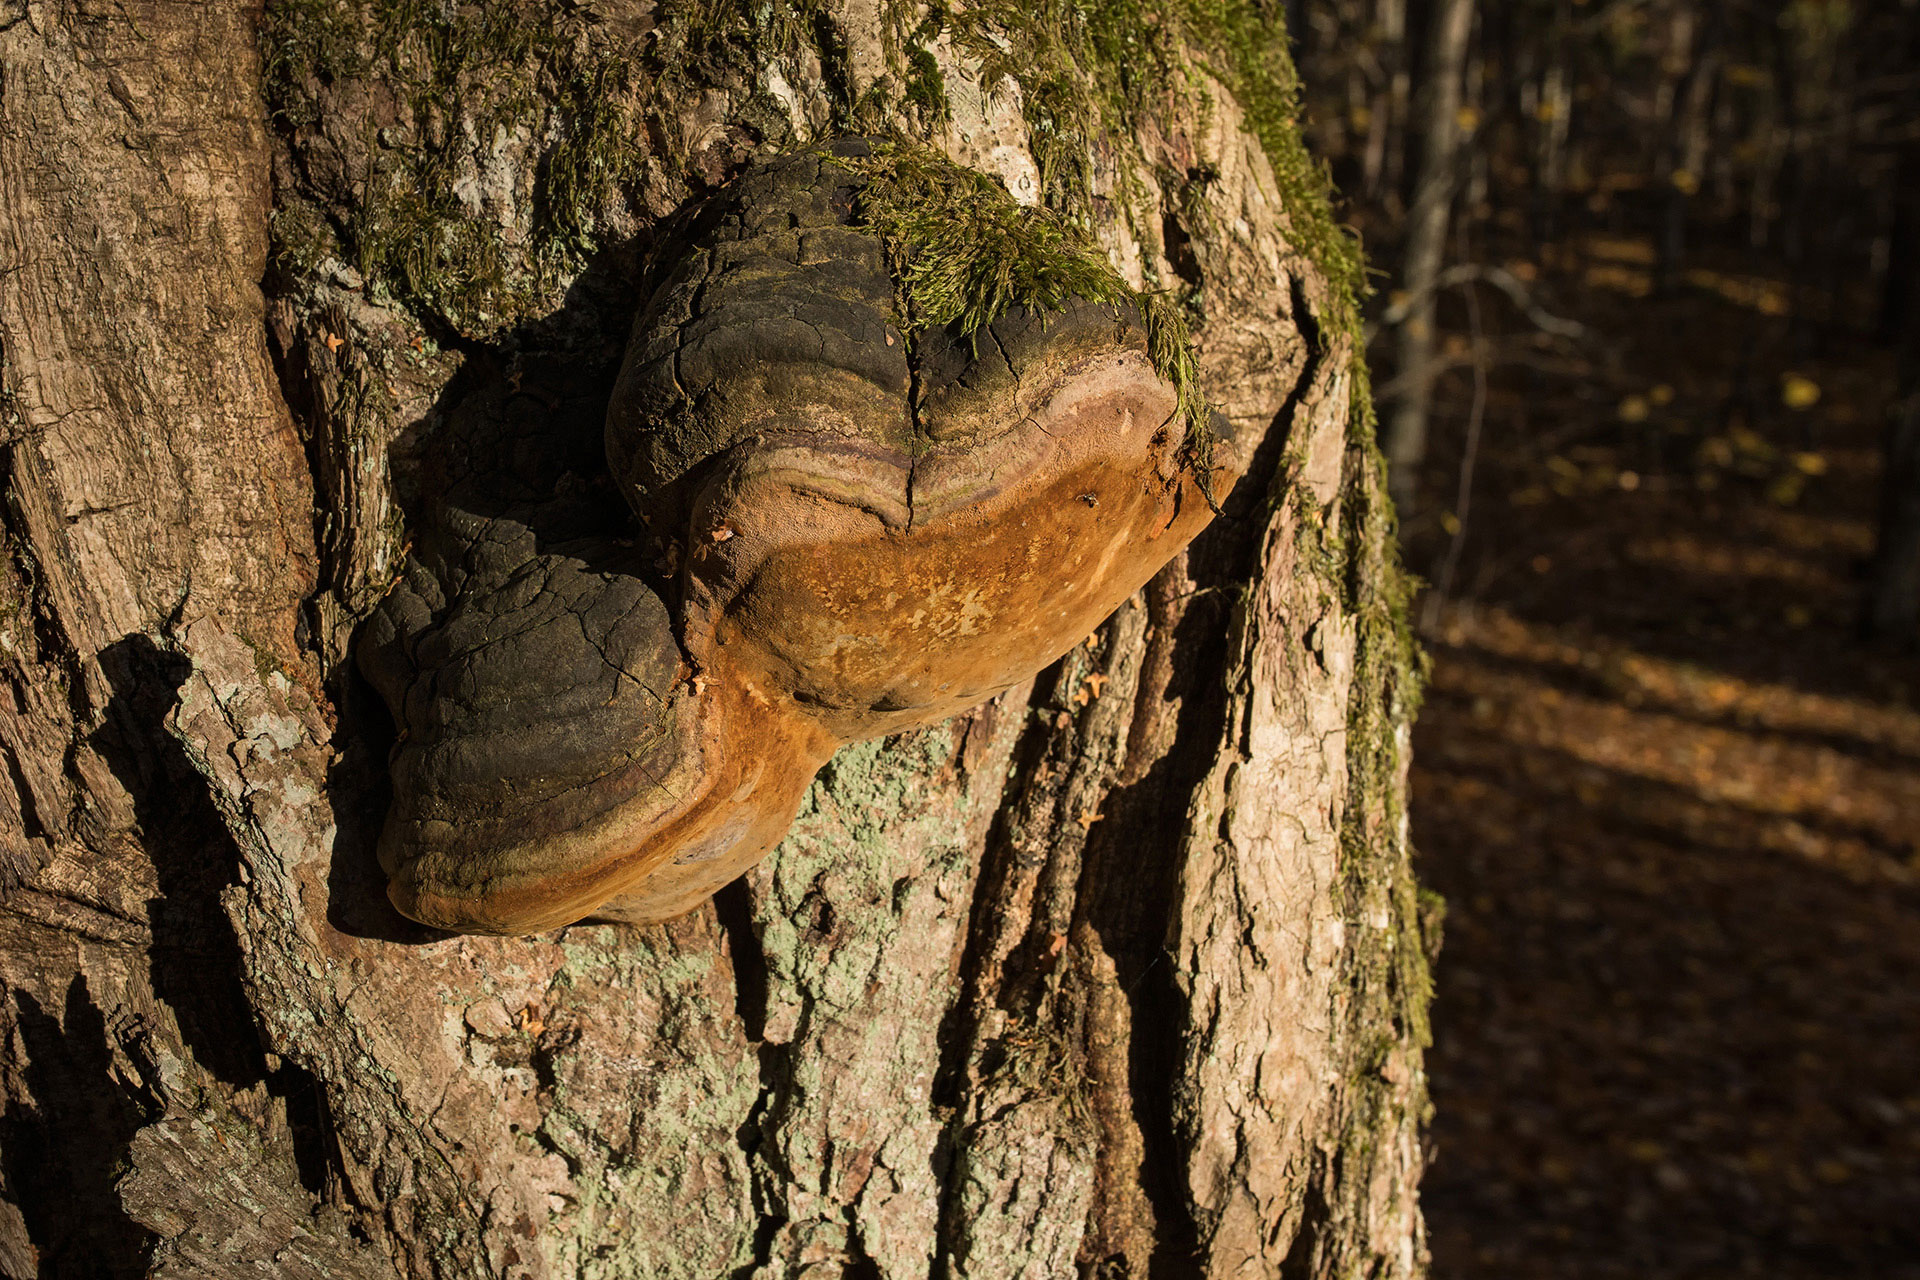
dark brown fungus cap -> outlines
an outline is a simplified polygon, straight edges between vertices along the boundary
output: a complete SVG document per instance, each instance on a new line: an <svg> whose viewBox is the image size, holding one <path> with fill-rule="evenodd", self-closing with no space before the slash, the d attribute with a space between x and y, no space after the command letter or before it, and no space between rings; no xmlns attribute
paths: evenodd
<svg viewBox="0 0 1920 1280"><path fill-rule="evenodd" d="M651 530L682 548L674 615L637 580L556 555L496 555L502 569L467 574L449 601L416 569L380 609L361 654L406 734L394 757L395 804L381 845L396 904L412 917L450 929L523 933L590 917L659 921L689 910L764 854L785 832L814 773L839 745L937 721L995 695L1064 653L1147 580L1206 523L1211 512L1188 468L1175 388L1156 372L1136 310L1080 301L1044 315L1016 307L976 334L900 332L881 240L851 224L861 177L827 154L774 160L734 182L696 218L634 332L606 423L613 478ZM1229 448L1219 450L1216 493L1234 480Z"/></svg>

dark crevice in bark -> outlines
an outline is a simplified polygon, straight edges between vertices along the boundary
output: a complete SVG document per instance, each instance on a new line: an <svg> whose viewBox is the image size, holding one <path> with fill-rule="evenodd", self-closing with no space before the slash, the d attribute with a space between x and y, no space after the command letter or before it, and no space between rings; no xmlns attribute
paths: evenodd
<svg viewBox="0 0 1920 1280"><path fill-rule="evenodd" d="M1225 514L1196 539L1184 564L1194 588L1176 595L1179 561L1147 587L1150 632L1130 750L1142 749L1155 735L1150 722L1168 702L1178 706L1168 749L1139 776L1127 776L1105 799L1106 820L1095 826L1088 841L1080 899L1085 919L1115 967L1115 980L1130 1010L1126 1091L1144 1149L1139 1181L1155 1216L1155 1246L1149 1273L1158 1280L1198 1275L1199 1224L1193 1218L1183 1175L1187 1144L1173 1115L1187 1007L1166 957L1171 909L1183 869L1180 851L1188 804L1214 761L1214 744L1230 729L1223 723L1228 693L1222 681L1234 589L1258 577L1266 514L1274 501L1293 421L1325 354L1299 279L1292 281L1294 316L1308 353L1297 381L1256 447L1245 478L1228 498ZM1160 850L1161 857L1143 861L1141 850Z"/></svg>
<svg viewBox="0 0 1920 1280"><path fill-rule="evenodd" d="M148 952L149 981L156 996L172 1010L185 1048L209 1075L236 1092L262 1086L285 1105L286 1139L301 1186L314 1196L325 1196L343 1166L326 1098L316 1078L300 1066L284 1061L270 1072L243 982L243 962L238 940L219 900L223 891L238 880L242 854L180 743L163 727L193 666L184 656L163 650L145 635L133 635L101 651L97 658L112 694L89 743L127 791L161 894L147 904L154 942Z"/></svg>
<svg viewBox="0 0 1920 1280"><path fill-rule="evenodd" d="M330 455L331 437L337 433L337 425L329 422L316 374L309 361L307 348L290 333L281 333L272 321L271 307L266 328L268 350L280 395L299 434L316 498L312 518L315 545L322 558L314 594L346 591L351 570L342 560L339 532L347 521L342 470ZM302 621L310 610L302 610Z"/></svg>
<svg viewBox="0 0 1920 1280"><path fill-rule="evenodd" d="M315 1074L290 1061L284 1061L266 1080L271 1093L283 1101L291 1138L295 1169L302 1189L319 1199L329 1199L336 1188L346 1184L339 1176L343 1163L332 1113L323 1087Z"/></svg>
<svg viewBox="0 0 1920 1280"><path fill-rule="evenodd" d="M333 705L338 718L334 739L335 756L328 768L326 792L335 830L327 876L327 922L347 936L416 945L444 938L448 935L401 916L386 896L386 877L377 862L377 842L391 794L387 762L397 731L382 702L366 680L349 664L344 664Z"/></svg>
<svg viewBox="0 0 1920 1280"><path fill-rule="evenodd" d="M811 17L814 50L820 60L821 84L832 106L833 123L836 129L857 133L861 131L853 117L856 104L854 89L855 76L846 35L839 27L829 6L822 5Z"/></svg>
<svg viewBox="0 0 1920 1280"><path fill-rule="evenodd" d="M868 1251L854 1204L848 1204L842 1207L841 1215L846 1224L847 1235L846 1248L848 1256L840 1280L888 1280L886 1273Z"/></svg>
<svg viewBox="0 0 1920 1280"><path fill-rule="evenodd" d="M1163 211L1161 231L1165 257L1177 276L1189 286L1198 289L1203 283L1203 271L1193 248L1191 237L1174 209L1168 208Z"/></svg>
<svg viewBox="0 0 1920 1280"><path fill-rule="evenodd" d="M998 1053L980 1043L980 1016L990 1007L1003 1006L1006 993L997 989L1005 974L987 960L1009 924L1027 924L1006 919L1010 887L1034 855L1021 851L1016 827L1031 795L1042 788L1058 793L1052 784L1033 781L1058 742L1052 721L1059 708L1054 705L1066 658L1043 670L1035 679L1028 700L1020 709L1026 722L1009 756L1009 777L1023 780L1024 787L1005 792L983 842L981 867L968 908L966 939L959 965L960 991L942 1019L936 1038L941 1054L929 1097L936 1112L945 1110L950 1118L933 1154L934 1172L941 1189L931 1280L947 1280L951 1273L950 1243L958 1237L957 1153L973 1120L966 1107L976 1058L983 1072L992 1072Z"/></svg>
<svg viewBox="0 0 1920 1280"><path fill-rule="evenodd" d="M771 1263L775 1240L788 1219L771 1204L767 1191L770 1184L786 1185L792 1178L768 1144L769 1116L783 1090L789 1046L761 1042L755 1051L760 1078L760 1091L752 1108L735 1133L735 1140L751 1165L763 1166L752 1175L752 1204L758 1220L754 1228L752 1259L732 1272L729 1280L748 1280Z"/></svg>
<svg viewBox="0 0 1920 1280"><path fill-rule="evenodd" d="M0 757L4 757L7 774L19 803L22 834L29 840L48 840L53 835L41 818L31 785L24 773L16 753L4 743L0 741Z"/></svg>
<svg viewBox="0 0 1920 1280"><path fill-rule="evenodd" d="M1331 1207L1325 1194L1325 1184L1330 1177L1329 1162L1324 1156L1315 1160L1315 1169L1306 1186L1300 1224L1280 1267L1279 1280L1311 1280L1315 1275L1317 1245L1324 1230L1331 1220Z"/></svg>
<svg viewBox="0 0 1920 1280"><path fill-rule="evenodd" d="M85 975L75 975L67 987L64 1010L57 1016L24 990L13 991L15 1042L24 1052L24 1083L35 1105L12 1104L0 1121L0 1160L39 1258L42 1280L120 1280L144 1275L155 1236L128 1217L114 1188L134 1133L152 1118L139 1093L115 1073L106 1019L94 1000Z"/></svg>
<svg viewBox="0 0 1920 1280"><path fill-rule="evenodd" d="M186 657L163 651L147 636L133 634L101 651L97 658L113 695L91 744L128 792L158 881L160 896L148 903L154 941L150 956L150 978L156 995L174 1009L184 1041L199 1063L223 1083L235 1088L254 1086L266 1077L266 1064L242 981L242 959L238 940L219 900L222 891L238 881L241 852L217 810L207 786L163 724L193 666Z"/></svg>
<svg viewBox="0 0 1920 1280"><path fill-rule="evenodd" d="M587 1166L578 1150L564 1146L544 1127L538 1127L529 1131L516 1128L512 1131L526 1133L541 1152L559 1159L567 1169L569 1178L576 1181L582 1177ZM543 1083L552 1078L553 1051L536 1051L535 1059L536 1069L543 1075ZM452 1144L456 1154L465 1149L458 1141ZM458 1175L447 1160L448 1173Z"/></svg>
<svg viewBox="0 0 1920 1280"><path fill-rule="evenodd" d="M983 847L982 864L968 909L968 932L960 963L961 989L942 1021L937 1038L942 1055L930 1096L935 1107L960 1109L968 1083L967 1067L977 1032L977 1014L988 999L982 989L986 954L993 941L993 927L1000 922L1006 889L1017 861L1025 856L1016 847L1012 829L1020 796L1009 791L996 812ZM1029 700L1022 709L1026 722L1011 754L1009 777L1030 781L1051 749L1051 692L1059 678L1059 662L1037 676Z"/></svg>
<svg viewBox="0 0 1920 1280"><path fill-rule="evenodd" d="M769 973L764 950L752 924L752 905L748 888L743 877L729 883L716 893L713 899L717 920L726 937L735 987L735 1006L745 1037L750 1043L757 1044L764 1040L769 989Z"/></svg>
<svg viewBox="0 0 1920 1280"><path fill-rule="evenodd" d="M1170 635L1175 657L1167 684L1141 693L1164 702L1179 700L1171 749L1137 780L1117 787L1105 799L1107 820L1096 827L1088 846L1082 896L1084 915L1114 965L1115 981L1129 1007L1131 1032L1126 1041L1126 1091L1144 1149L1139 1182L1156 1219L1150 1272L1153 1277L1190 1275L1198 1230L1190 1215L1182 1173L1185 1153L1172 1112L1180 1061L1179 1047L1187 1010L1166 955L1170 908L1177 899L1187 800L1206 776L1213 752L1193 748L1216 734L1225 699L1217 677L1225 657L1226 601L1219 593L1197 593L1176 601L1156 583L1149 588L1149 616L1155 631Z"/></svg>
<svg viewBox="0 0 1920 1280"><path fill-rule="evenodd" d="M70 717L75 724L89 724L93 712L82 669L83 657L50 593L39 558L58 549L37 546L30 532L30 522L22 509L21 488L43 484L30 475L22 477L18 443L0 447L0 476L4 476L5 492L4 508L0 508L0 531L11 552L20 581L26 585L30 619L41 662L55 666L59 670Z"/></svg>
<svg viewBox="0 0 1920 1280"><path fill-rule="evenodd" d="M769 1214L760 1209L759 1221L755 1227L752 1260L735 1269L730 1273L729 1280L752 1280L771 1262L773 1245L779 1231L787 1220L784 1216Z"/></svg>
<svg viewBox="0 0 1920 1280"><path fill-rule="evenodd" d="M905 357L909 376L909 386L907 399L912 431L912 443L906 485L907 527L910 532L914 527L917 472L920 458L930 439L930 434L923 418L921 358L917 343L909 337L906 341Z"/></svg>
<svg viewBox="0 0 1920 1280"><path fill-rule="evenodd" d="M1287 495L1276 487L1282 478L1282 461L1292 437L1292 426L1309 390L1317 384L1328 350L1323 329L1305 292L1303 280L1297 275L1289 278L1291 313L1305 352L1301 371L1254 454L1247 473L1228 503L1229 522L1218 521L1194 541L1195 561L1210 565L1217 548L1231 547L1223 572L1242 582L1253 581L1259 572L1262 548L1259 526L1273 507L1284 502ZM1222 527L1223 523L1241 527L1243 532L1236 534Z"/></svg>

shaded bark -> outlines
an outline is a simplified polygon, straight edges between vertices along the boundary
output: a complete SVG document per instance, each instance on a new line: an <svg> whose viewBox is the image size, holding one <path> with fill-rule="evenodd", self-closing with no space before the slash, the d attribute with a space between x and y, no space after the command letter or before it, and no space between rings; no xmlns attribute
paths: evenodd
<svg viewBox="0 0 1920 1280"><path fill-rule="evenodd" d="M371 849L385 805L386 719L341 661L354 626L393 579L427 459L476 423L523 449L532 499L598 501L606 482L595 442L657 228L756 156L853 129L908 128L1031 200L1058 177L1017 82L982 72L982 49L859 4L825 6L813 24L705 28L639 4L557 9L495 27L397 36L373 6L286 5L269 14L264 66L248 7L129 4L12 14L0 32L6 565L0 579L1 1022L8 1037L0 1270L17 1275L239 1274L705 1276L1416 1275L1425 963L1400 811L1409 687L1379 474L1353 400L1355 355L1324 273L1289 236L1303 215L1223 84L1164 104L1127 137L1137 168L1096 146L1085 162L1098 231L1130 279L1189 279L1205 385L1236 427L1262 438L1253 473L1190 552L1034 684L940 726L845 749L822 772L781 849L710 904L666 926L576 926L520 940L435 935L392 914ZM1182 233L1178 271L1157 228Z"/></svg>

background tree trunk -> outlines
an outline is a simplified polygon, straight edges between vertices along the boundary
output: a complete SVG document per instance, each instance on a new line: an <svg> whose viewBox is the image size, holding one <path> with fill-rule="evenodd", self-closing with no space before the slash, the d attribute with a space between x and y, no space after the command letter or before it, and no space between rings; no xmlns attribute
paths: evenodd
<svg viewBox="0 0 1920 1280"><path fill-rule="evenodd" d="M1432 387L1437 293L1458 177L1461 90L1475 8L1474 0L1440 0L1432 9L1415 113L1421 160L1407 223L1401 288L1407 298L1405 315L1396 328L1395 393L1385 440L1395 503L1410 511L1416 495L1419 469L1425 457Z"/></svg>
<svg viewBox="0 0 1920 1280"><path fill-rule="evenodd" d="M451 8L288 0L275 7L81 2L0 9L0 326L7 559L0 573L0 1017L7 1033L0 1266L5 1275L576 1276L1416 1275L1424 1254L1417 1206L1427 957L1402 814L1411 657L1354 328L1351 267L1294 131L1283 33L1256 6L1207 22L989 4L945 27L893 5ZM384 809L385 716L343 662L353 625L393 578L422 461L445 432L483 417L524 429L529 482L559 494L603 484L592 448L657 225L755 157L839 133L890 129L926 139L1015 192L1086 216L1130 278L1181 290L1210 394L1261 446L1225 517L1083 645L1024 689L939 727L846 749L823 772L785 844L709 906L665 927L576 926L529 939L445 937L392 914L370 849Z"/></svg>
<svg viewBox="0 0 1920 1280"><path fill-rule="evenodd" d="M1920 627L1920 317L1914 305L1920 298L1920 256L1915 242L1920 233L1920 148L1910 147L1903 152L1896 170L1890 275L1880 323L1895 345L1900 357L1899 387L1883 437L1880 509L1863 618L1864 630L1871 636L1912 644Z"/></svg>

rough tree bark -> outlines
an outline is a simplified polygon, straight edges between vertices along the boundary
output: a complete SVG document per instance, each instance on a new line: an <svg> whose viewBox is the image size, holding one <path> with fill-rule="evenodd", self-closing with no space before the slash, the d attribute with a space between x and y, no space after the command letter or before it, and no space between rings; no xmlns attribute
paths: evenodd
<svg viewBox="0 0 1920 1280"><path fill-rule="evenodd" d="M277 5L9 0L0 9L0 469L7 554L0 566L0 1019L7 1045L0 1155L0 1274L66 1276L1415 1276L1427 954L1401 814L1412 679L1381 479L1353 345L1351 269L1293 129L1283 34L1254 6L980 5L943 23L902 4L416 6L393 0L283 0ZM1221 520L1142 594L1030 686L943 726L846 749L824 770L782 848L708 906L664 927L577 926L518 940L435 935L391 913L373 857L391 727L344 659L354 626L394 579L424 458L475 422L520 441L530 500L603 502L606 468L593 447L657 226L753 159L840 133L894 131L923 139L1033 200L1084 216L1130 280L1175 288L1188 305L1208 394L1263 446Z"/></svg>

